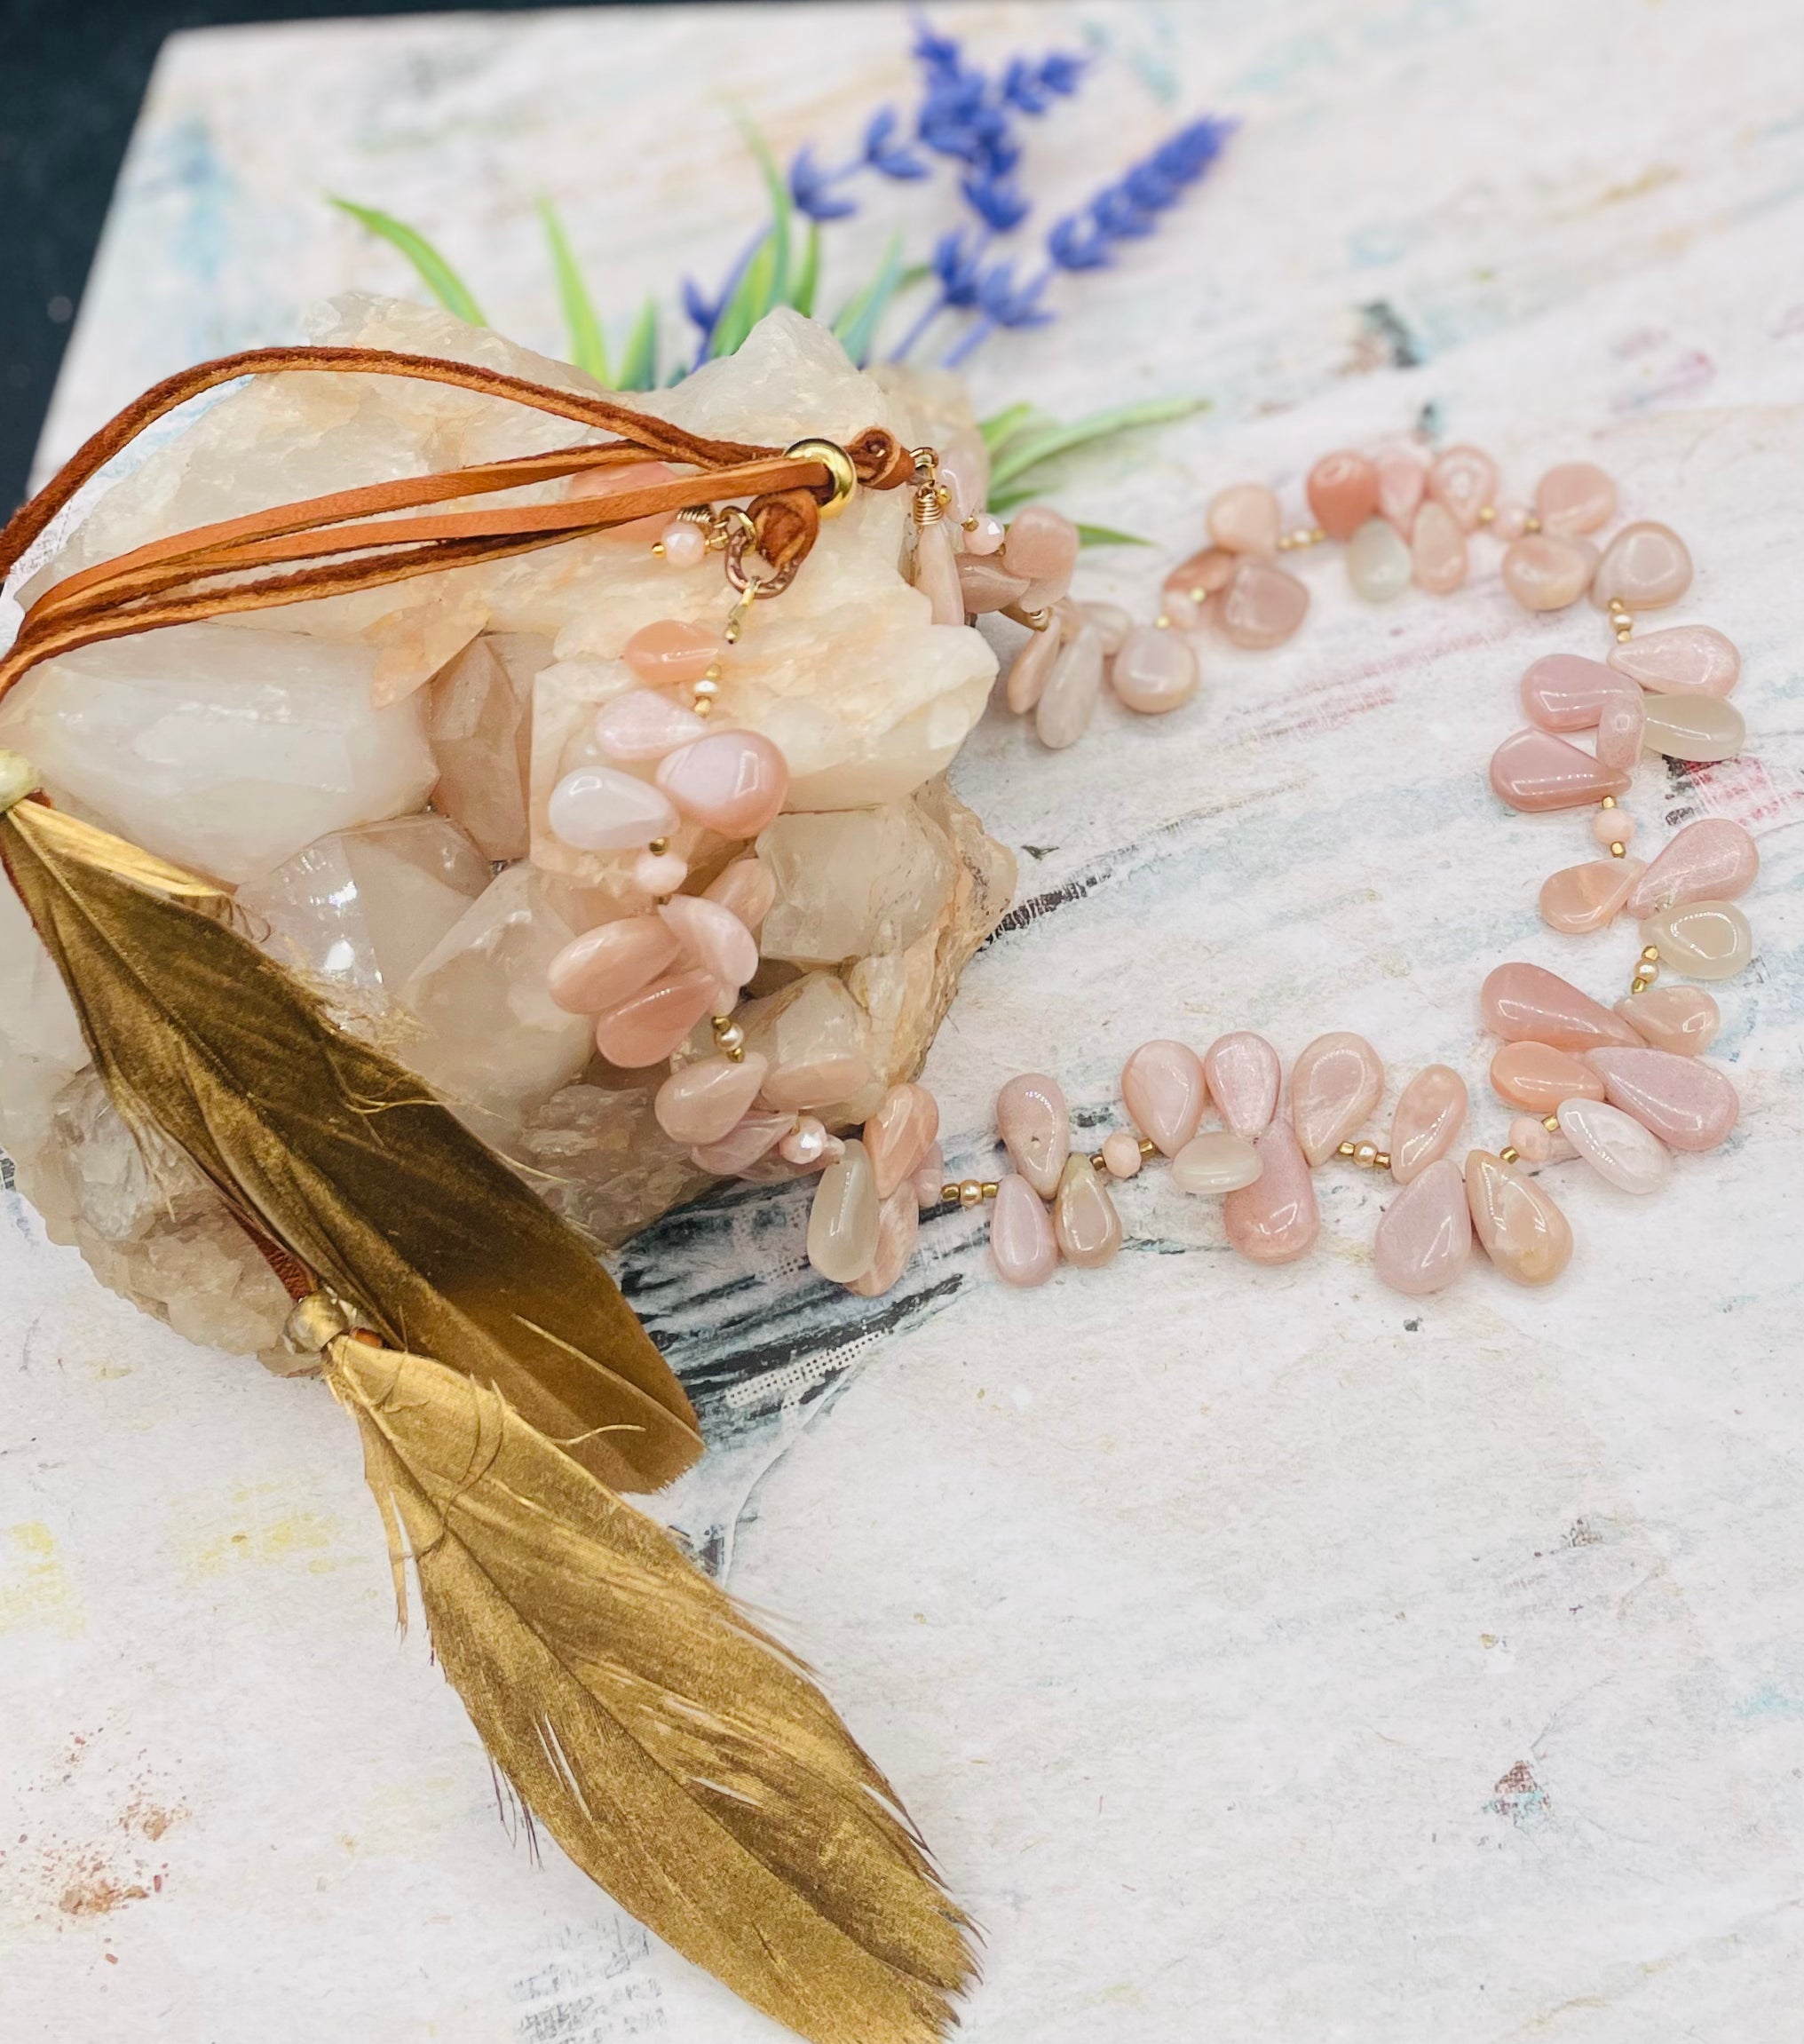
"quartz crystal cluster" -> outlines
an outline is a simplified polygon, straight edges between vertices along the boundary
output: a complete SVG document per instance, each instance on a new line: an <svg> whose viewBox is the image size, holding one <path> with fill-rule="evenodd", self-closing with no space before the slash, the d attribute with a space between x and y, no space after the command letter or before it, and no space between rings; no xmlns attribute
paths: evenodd
<svg viewBox="0 0 1804 2044"><path fill-rule="evenodd" d="M358 1029L407 1066L554 1207L599 1244L613 1243L740 1162L685 1131L767 1117L819 1120L819 1144L790 1141L761 1167L770 1176L827 1165L835 1129L864 1121L914 1077L968 959L1009 906L1014 862L948 789L945 772L988 700L996 664L983 638L916 587L907 491L861 494L829 525L782 601L759 605L699 719L655 685L689 677L683 648L714 641L733 596L695 527L621 531L389 587L127 638L46 662L0 706L0 743L29 757L59 804L235 888L241 926ZM11 889L0 888L0 1137L56 1239L77 1243L104 1279L194 1335L242 1351L273 1349L286 1298L212 1192L179 1158L134 1142L105 1097L61 984ZM569 443L582 430L487 396L403 378L300 373L244 383L111 487L19 595L169 533L297 498ZM781 447L806 434L848 440L874 424L982 452L958 384L858 373L824 328L777 313L735 353L637 403L702 434ZM696 1067L716 1064L706 998L647 1068L645 1032L600 1029L580 975L613 984L652 925L652 976L700 960L743 987L741 1100ZM595 388L580 373L432 311L358 296L330 306L314 339L466 359L575 391ZM747 794L745 761L770 757L783 774ZM704 731L732 742L725 797ZM521 502L597 485L594 479L515 492ZM797 1098L752 1097L780 1069Z"/></svg>

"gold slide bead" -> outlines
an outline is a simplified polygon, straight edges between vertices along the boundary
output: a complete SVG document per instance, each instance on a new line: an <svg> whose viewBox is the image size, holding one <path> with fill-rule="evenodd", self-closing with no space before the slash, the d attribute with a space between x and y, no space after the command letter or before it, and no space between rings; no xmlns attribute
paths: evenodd
<svg viewBox="0 0 1804 2044"><path fill-rule="evenodd" d="M791 458L819 461L827 471L832 486L831 495L819 506L819 516L824 520L838 517L847 508L858 487L858 477L855 463L848 452L836 443L819 438L807 438L791 444L785 452ZM915 450L916 467L920 469L922 454L932 456L931 449ZM930 466L929 480L935 479L934 468Z"/></svg>

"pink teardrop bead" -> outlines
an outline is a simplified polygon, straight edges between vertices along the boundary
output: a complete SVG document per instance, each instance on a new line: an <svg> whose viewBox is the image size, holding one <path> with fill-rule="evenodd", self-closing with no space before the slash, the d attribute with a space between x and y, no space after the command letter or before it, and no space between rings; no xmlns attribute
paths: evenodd
<svg viewBox="0 0 1804 2044"><path fill-rule="evenodd" d="M715 1143L695 1146L690 1154L701 1169L724 1176L740 1176L768 1156L795 1125L795 1114L753 1108L725 1136Z"/></svg>
<svg viewBox="0 0 1804 2044"><path fill-rule="evenodd" d="M656 770L656 783L684 814L731 838L749 838L766 828L780 812L788 788L788 772L781 753L768 739L755 732L738 730L711 733L666 756Z"/></svg>
<svg viewBox="0 0 1804 2044"><path fill-rule="evenodd" d="M1566 934L1585 934L1606 927L1620 911L1642 871L1639 860L1612 858L1588 861L1555 872L1543 883L1538 901L1541 919L1552 928Z"/></svg>
<svg viewBox="0 0 1804 2044"><path fill-rule="evenodd" d="M1131 631L1112 662L1110 677L1115 693L1126 708L1143 715L1161 715L1180 707L1195 695L1199 680L1197 657L1190 643L1175 630L1140 627Z"/></svg>
<svg viewBox="0 0 1804 2044"><path fill-rule="evenodd" d="M1280 507L1275 493L1263 484L1248 483L1231 486L1214 497L1207 510L1207 529L1213 544L1234 554L1268 555L1276 552L1281 528Z"/></svg>
<svg viewBox="0 0 1804 2044"><path fill-rule="evenodd" d="M918 1241L920 1210L910 1187L905 1186L880 1199L876 1254L868 1269L846 1287L857 1295L866 1297L884 1296L898 1283L914 1256Z"/></svg>
<svg viewBox="0 0 1804 2044"><path fill-rule="evenodd" d="M1573 1240L1570 1226L1551 1197L1523 1175L1491 1153L1475 1149L1467 1159L1465 1178L1473 1227L1495 1268L1513 1282L1532 1287L1552 1283L1571 1260Z"/></svg>
<svg viewBox="0 0 1804 2044"><path fill-rule="evenodd" d="M1407 540L1412 537L1413 527L1427 485L1427 467L1408 448L1393 447L1381 451L1373 459L1379 482L1378 511Z"/></svg>
<svg viewBox="0 0 1804 2044"><path fill-rule="evenodd" d="M1606 795L1619 796L1629 788L1632 775L1626 770L1603 766L1590 754L1552 733L1531 728L1515 733L1500 745L1491 761L1490 778L1494 793L1510 807L1523 812L1541 812L1589 805Z"/></svg>
<svg viewBox="0 0 1804 2044"><path fill-rule="evenodd" d="M1383 1066L1375 1050L1364 1039L1350 1032L1332 1032L1313 1040L1297 1058L1291 1076L1292 1115L1300 1147L1310 1166L1319 1165L1366 1120L1376 1105L1383 1089Z"/></svg>
<svg viewBox="0 0 1804 2044"><path fill-rule="evenodd" d="M942 1145L937 1141L930 1145L913 1176L912 1185L918 1207L924 1211L940 1204L942 1190L945 1181L945 1165Z"/></svg>
<svg viewBox="0 0 1804 2044"><path fill-rule="evenodd" d="M613 761L640 764L654 762L676 747L706 733L704 721L667 697L649 691L635 689L620 695L597 713L593 727L596 740L604 755Z"/></svg>
<svg viewBox="0 0 1804 2044"><path fill-rule="evenodd" d="M696 1024L713 1010L718 986L710 973L692 971L658 980L603 1013L596 1024L597 1050L605 1060L624 1069L638 1069L664 1061L683 1042Z"/></svg>
<svg viewBox="0 0 1804 2044"><path fill-rule="evenodd" d="M943 519L917 529L913 586L929 599L930 622L938 626L963 626L966 614L961 584L949 527Z"/></svg>
<svg viewBox="0 0 1804 2044"><path fill-rule="evenodd" d="M565 775L553 788L548 805L548 820L552 834L566 844L588 852L610 852L639 849L676 828L677 817L670 801L658 788L615 768L587 765Z"/></svg>
<svg viewBox="0 0 1804 2044"><path fill-rule="evenodd" d="M1578 1056L1536 1041L1521 1041L1507 1044L1494 1055L1490 1070L1491 1084L1500 1097L1541 1116L1556 1109L1563 1100L1571 1097L1603 1097L1602 1081Z"/></svg>
<svg viewBox="0 0 1804 2044"><path fill-rule="evenodd" d="M1507 588L1525 608L1534 613L1546 613L1567 607L1583 595L1597 568L1597 550L1583 539L1543 533L1526 535L1508 545L1500 565L1500 575Z"/></svg>
<svg viewBox="0 0 1804 2044"><path fill-rule="evenodd" d="M1721 1072L1696 1058L1642 1046L1598 1049L1586 1052L1586 1060L1602 1079L1609 1103L1632 1116L1673 1149L1696 1153L1713 1148L1726 1139L1738 1120L1739 1102L1735 1088Z"/></svg>
<svg viewBox="0 0 1804 2044"><path fill-rule="evenodd" d="M1613 597L1633 611L1665 606L1677 600L1689 588L1693 571L1689 554L1682 540L1670 527L1654 521L1642 521L1622 527L1606 549L1591 585L1592 598L1599 608L1606 608Z"/></svg>
<svg viewBox="0 0 1804 2044"><path fill-rule="evenodd" d="M1033 631L1017 654L1008 673L1004 695L1009 710L1024 716L1037 708L1061 650L1061 634L1056 622L1043 630Z"/></svg>
<svg viewBox="0 0 1804 2044"><path fill-rule="evenodd" d="M661 904L658 913L680 942L690 961L724 986L736 991L748 983L756 972L759 961L758 944L741 921L731 909L704 897L679 895Z"/></svg>
<svg viewBox="0 0 1804 2044"><path fill-rule="evenodd" d="M1136 628L1130 614L1118 605L1093 600L1079 606L1081 619L1094 628L1104 657L1112 659L1119 653Z"/></svg>
<svg viewBox="0 0 1804 2044"><path fill-rule="evenodd" d="M775 881L770 871L755 855L732 860L703 891L707 899L731 911L756 937L775 900Z"/></svg>
<svg viewBox="0 0 1804 2044"><path fill-rule="evenodd" d="M1446 1287L1462 1273L1470 1260L1472 1232L1468 1196L1460 1166L1443 1156L1424 1165L1420 1173L1407 1183L1381 1216L1373 1244L1374 1272L1383 1283L1408 1296L1428 1296Z"/></svg>
<svg viewBox="0 0 1804 2044"><path fill-rule="evenodd" d="M688 875L688 864L683 858L672 852L654 853L648 850L638 853L633 862L632 875L634 884L655 900L676 893Z"/></svg>
<svg viewBox="0 0 1804 2044"><path fill-rule="evenodd" d="M1223 633L1234 644L1252 649L1268 648L1284 642L1298 630L1307 611L1309 599L1308 588L1295 577L1261 558L1246 558L1239 564L1233 577L1215 600L1215 617Z"/></svg>
<svg viewBox="0 0 1804 2044"><path fill-rule="evenodd" d="M1276 1113L1281 1078L1280 1063L1276 1050L1264 1039L1251 1032L1233 1032L1216 1040L1204 1054L1203 1066L1208 1092L1230 1131L1244 1138L1255 1138L1272 1121Z"/></svg>
<svg viewBox="0 0 1804 2044"><path fill-rule="evenodd" d="M1447 510L1464 531L1472 532L1480 522L1480 514L1493 500L1497 480L1495 462L1480 450L1465 445L1450 448L1436 459L1428 470L1428 492Z"/></svg>
<svg viewBox="0 0 1804 2044"><path fill-rule="evenodd" d="M975 616L1002 610L1019 604L1030 587L1027 578L1009 573L999 557L982 558L968 553L958 557L957 568L960 579L961 605L965 613Z"/></svg>
<svg viewBox="0 0 1804 2044"><path fill-rule="evenodd" d="M906 1083L890 1088L877 1109L866 1121L861 1136L872 1164L878 1198L883 1200L912 1176L938 1133L939 1108L932 1093L918 1084Z"/></svg>
<svg viewBox="0 0 1804 2044"><path fill-rule="evenodd" d="M1642 634L1614 647L1608 656L1610 666L1650 691L1668 693L1704 693L1726 697L1734 688L1741 672L1741 656L1736 645L1713 627L1681 624Z"/></svg>
<svg viewBox="0 0 1804 2044"><path fill-rule="evenodd" d="M1260 1175L1254 1182L1226 1193L1222 1206L1224 1229L1229 1246L1254 1262L1269 1264L1289 1263L1308 1255L1319 1232L1319 1215L1309 1167L1287 1122L1276 1120L1254 1139L1261 1164Z"/></svg>
<svg viewBox="0 0 1804 2044"><path fill-rule="evenodd" d="M1048 1282L1057 1268L1058 1254L1051 1217L1040 1197L1025 1177L1009 1173L1000 1179L990 1220L989 1240L992 1257L1000 1276L1009 1285L1025 1289Z"/></svg>
<svg viewBox="0 0 1804 2044"><path fill-rule="evenodd" d="M1009 526L1001 554L1002 565L1009 574L1025 577L1030 585L1025 599L1031 608L1057 601L1067 593L1081 543L1075 524L1047 504L1028 504L1015 514Z"/></svg>
<svg viewBox="0 0 1804 2044"><path fill-rule="evenodd" d="M1553 535L1579 535L1590 533L1607 524L1617 511L1618 493L1611 477L1593 463L1579 462L1556 465L1543 476L1536 487L1535 510L1544 530Z"/></svg>
<svg viewBox="0 0 1804 2044"><path fill-rule="evenodd" d="M1728 819L1705 817L1682 828L1641 875L1626 904L1627 913L1639 921L1663 908L1694 901L1733 899L1747 891L1758 875L1760 861L1756 844L1745 828Z"/></svg>
<svg viewBox="0 0 1804 2044"><path fill-rule="evenodd" d="M762 1093L768 1106L791 1112L812 1111L836 1106L853 1097L873 1077L868 1060L859 1054L843 1054L795 1061L778 1066L767 1076Z"/></svg>
<svg viewBox="0 0 1804 2044"><path fill-rule="evenodd" d="M668 618L645 626L628 639L621 656L635 674L653 686L662 687L691 684L701 678L710 666L724 657L724 641L716 633L696 624Z"/></svg>
<svg viewBox="0 0 1804 2044"><path fill-rule="evenodd" d="M1046 1074L1030 1073L1013 1076L999 1091L996 1105L997 1129L1017 1169L1040 1198L1050 1199L1056 1193L1070 1147L1069 1109L1056 1081Z"/></svg>
<svg viewBox="0 0 1804 2044"><path fill-rule="evenodd" d="M1444 1065L1433 1065L1415 1075L1404 1089L1394 1112L1389 1145L1391 1175L1400 1184L1408 1184L1448 1153L1467 1115L1468 1101L1467 1086L1460 1075Z"/></svg>
<svg viewBox="0 0 1804 2044"><path fill-rule="evenodd" d="M767 1062L763 1057L749 1052L740 1063L722 1056L704 1058L684 1066L661 1083L653 1104L659 1125L673 1141L685 1147L713 1144L725 1137L750 1108L765 1075Z"/></svg>
<svg viewBox="0 0 1804 2044"><path fill-rule="evenodd" d="M1543 730L1561 733L1596 727L1606 704L1628 691L1624 678L1604 663L1581 656L1560 654L1543 656L1525 669L1521 685L1522 706L1531 722Z"/></svg>
<svg viewBox="0 0 1804 2044"><path fill-rule="evenodd" d="M554 1003L574 1014L599 1014L629 996L665 972L679 954L676 937L658 916L643 915L606 923L577 937L558 953L548 968L548 990Z"/></svg>
<svg viewBox="0 0 1804 2044"><path fill-rule="evenodd" d="M1499 966L1486 978L1481 989L1481 1008L1485 1025L1495 1034L1510 1042L1530 1041L1563 1050L1586 1050L1594 1047L1639 1045L1640 1040L1627 1023L1559 976L1536 965L1517 962Z"/></svg>
<svg viewBox="0 0 1804 2044"><path fill-rule="evenodd" d="M1344 542L1379 510L1380 481L1377 468L1371 459L1355 451L1338 451L1320 458L1310 470L1306 481L1306 495L1314 520L1330 540Z"/></svg>
<svg viewBox="0 0 1804 2044"><path fill-rule="evenodd" d="M1136 1129L1152 1140L1165 1155L1173 1156L1195 1135L1208 1099L1202 1062L1188 1045L1172 1040L1156 1040L1139 1046L1128 1059L1121 1075L1121 1090L1128 1112Z"/></svg>
<svg viewBox="0 0 1804 2044"><path fill-rule="evenodd" d="M1161 592L1161 610L1173 626L1181 630L1196 630L1202 622L1208 598L1228 585L1238 566L1237 556L1224 548L1211 546L1179 564L1167 578Z"/></svg>
<svg viewBox="0 0 1804 2044"><path fill-rule="evenodd" d="M1464 582L1468 570L1468 550L1464 533L1452 515L1439 502L1429 502L1418 511L1411 541L1412 575L1418 586L1432 593L1448 593Z"/></svg>
<svg viewBox="0 0 1804 2044"><path fill-rule="evenodd" d="M1654 1048L1684 1056L1698 1056L1714 1039L1721 1026L1721 1012L1715 1001L1705 989L1679 983L1646 987L1641 994L1624 996L1614 1004L1618 1014Z"/></svg>

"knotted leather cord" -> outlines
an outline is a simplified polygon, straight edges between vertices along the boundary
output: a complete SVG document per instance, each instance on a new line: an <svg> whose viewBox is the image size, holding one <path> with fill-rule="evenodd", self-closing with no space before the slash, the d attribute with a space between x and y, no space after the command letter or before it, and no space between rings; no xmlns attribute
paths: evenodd
<svg viewBox="0 0 1804 2044"><path fill-rule="evenodd" d="M43 660L101 641L189 622L354 591L527 551L644 519L746 495L759 552L786 581L811 550L835 481L821 462L755 445L708 439L604 399L570 392L487 368L424 356L356 347L250 350L203 363L154 386L92 437L0 533L2 575L79 488L151 423L205 390L247 375L292 371L399 375L448 384L618 433L620 438L329 494L172 535L58 582L30 606L14 646L0 662L0 695ZM574 497L557 503L401 518L410 509L652 459L682 463L702 471L601 496ZM913 454L885 430L873 427L846 448L865 487L889 490L914 478ZM319 563L257 579L218 582L290 562Z"/></svg>

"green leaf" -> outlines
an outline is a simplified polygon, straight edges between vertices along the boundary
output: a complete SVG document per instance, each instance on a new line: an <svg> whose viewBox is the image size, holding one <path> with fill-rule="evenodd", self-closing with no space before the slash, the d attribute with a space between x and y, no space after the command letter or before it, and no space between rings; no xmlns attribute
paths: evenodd
<svg viewBox="0 0 1804 2044"><path fill-rule="evenodd" d="M805 317L811 316L819 284L821 242L820 224L811 219L801 268L790 299L794 307Z"/></svg>
<svg viewBox="0 0 1804 2044"><path fill-rule="evenodd" d="M862 366L869 353L878 324L898 290L903 273L903 240L899 233L891 235L879 268L868 283L852 296L834 322L833 329L854 363Z"/></svg>
<svg viewBox="0 0 1804 2044"><path fill-rule="evenodd" d="M1065 425L1054 422L1015 433L993 463L992 489L1018 480L1029 471L1077 448L1134 428L1165 423L1190 416L1207 406L1207 399L1181 398L1143 402L1101 410Z"/></svg>
<svg viewBox="0 0 1804 2044"><path fill-rule="evenodd" d="M1146 538L1112 527L1080 523L1077 527L1081 547L1120 546L1151 547L1155 543Z"/></svg>
<svg viewBox="0 0 1804 2044"><path fill-rule="evenodd" d="M979 423L979 430L986 447L993 454L1003 442L1039 416L1032 404L1021 403L1008 408Z"/></svg>
<svg viewBox="0 0 1804 2044"><path fill-rule="evenodd" d="M771 234L767 230L717 321L708 349L710 358L726 357L736 352L758 320L771 309L777 259Z"/></svg>
<svg viewBox="0 0 1804 2044"><path fill-rule="evenodd" d="M655 298L647 296L627 341L618 387L623 391L641 391L657 387L658 316Z"/></svg>
<svg viewBox="0 0 1804 2044"><path fill-rule="evenodd" d="M425 238L406 224L376 209L365 207L333 194L328 194L329 202L394 247L410 262L423 282L447 310L475 327L488 324L473 297L450 264Z"/></svg>
<svg viewBox="0 0 1804 2044"><path fill-rule="evenodd" d="M769 301L755 317L762 317L773 305L791 303L789 287L792 270L791 241L793 202L788 186L771 148L756 124L743 114L736 116L742 134L759 167L771 206L772 218L771 236L772 263Z"/></svg>
<svg viewBox="0 0 1804 2044"><path fill-rule="evenodd" d="M538 209L549 244L562 310L569 337L572 362L603 385L613 385L605 338L584 280L558 214L550 199L541 197Z"/></svg>

